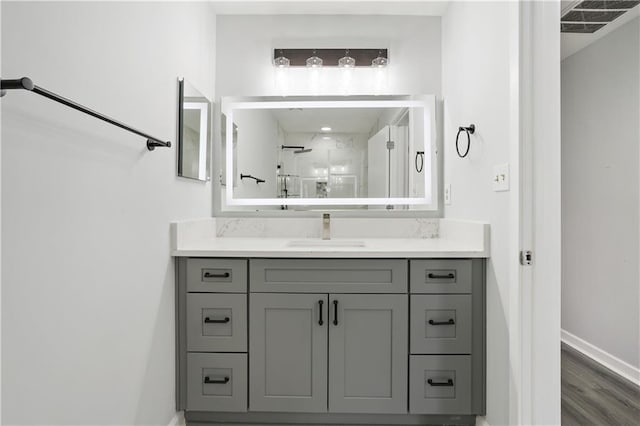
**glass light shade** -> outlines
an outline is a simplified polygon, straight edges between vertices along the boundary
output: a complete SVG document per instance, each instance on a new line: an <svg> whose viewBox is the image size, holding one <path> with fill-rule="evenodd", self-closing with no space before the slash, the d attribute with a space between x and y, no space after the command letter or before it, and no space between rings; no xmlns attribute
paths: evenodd
<svg viewBox="0 0 640 426"><path fill-rule="evenodd" d="M290 66L290 60L282 55L274 59L274 65L279 68L285 68Z"/></svg>
<svg viewBox="0 0 640 426"><path fill-rule="evenodd" d="M372 60L372 66L374 67L383 68L381 67L386 67L388 63L388 59L384 57L380 56L379 56Z"/></svg>
<svg viewBox="0 0 640 426"><path fill-rule="evenodd" d="M338 60L338 66L341 68L351 68L355 67L356 62L354 58L349 56L348 57L348 54Z"/></svg>
<svg viewBox="0 0 640 426"><path fill-rule="evenodd" d="M306 60L306 65L307 67L316 68L322 67L323 63L323 59L315 55L310 57Z"/></svg>

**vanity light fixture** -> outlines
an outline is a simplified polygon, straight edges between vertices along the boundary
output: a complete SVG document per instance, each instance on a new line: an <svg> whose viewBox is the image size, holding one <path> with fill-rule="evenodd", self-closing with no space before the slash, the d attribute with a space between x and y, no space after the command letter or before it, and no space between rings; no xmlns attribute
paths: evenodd
<svg viewBox="0 0 640 426"><path fill-rule="evenodd" d="M331 127L325 126L323 127L321 127L321 131L325 132L329 132L333 129Z"/></svg>
<svg viewBox="0 0 640 426"><path fill-rule="evenodd" d="M349 55L349 49L346 49L344 57L340 58L338 62L338 66L341 68L354 68L356 63L355 59Z"/></svg>
<svg viewBox="0 0 640 426"><path fill-rule="evenodd" d="M311 68L330 67L349 68L380 67L384 67L388 65L388 49L384 48L274 48L272 55L273 65L278 68L295 67L306 67Z"/></svg>
<svg viewBox="0 0 640 426"><path fill-rule="evenodd" d="M280 49L279 54L279 56L274 58L274 65L279 68L286 68L290 66L290 60L286 57L285 57L282 49Z"/></svg>
<svg viewBox="0 0 640 426"><path fill-rule="evenodd" d="M382 51L379 51L377 57L373 59L371 63L372 67L381 68L386 67L388 64L388 58L384 56L382 56Z"/></svg>
<svg viewBox="0 0 640 426"><path fill-rule="evenodd" d="M312 68L318 68L322 67L323 63L323 59L317 56L317 53L315 49L312 54L313 55L306 59L306 66Z"/></svg>

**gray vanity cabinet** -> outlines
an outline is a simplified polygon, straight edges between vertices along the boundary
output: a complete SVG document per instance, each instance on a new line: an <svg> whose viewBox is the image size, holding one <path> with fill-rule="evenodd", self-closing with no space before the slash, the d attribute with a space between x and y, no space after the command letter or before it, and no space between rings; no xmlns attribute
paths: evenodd
<svg viewBox="0 0 640 426"><path fill-rule="evenodd" d="M250 294L250 339L249 344L251 380L249 394L249 406L252 411L308 412L327 412L327 314L328 298L326 294L271 294Z"/></svg>
<svg viewBox="0 0 640 426"><path fill-rule="evenodd" d="M474 424L476 416L486 413L485 320L485 259L397 259L181 258L176 260L177 408L184 411L188 423L263 424L373 424Z"/></svg>
<svg viewBox="0 0 640 426"><path fill-rule="evenodd" d="M329 349L329 411L343 413L407 413L408 326L408 300L406 295L332 294L330 298Z"/></svg>
<svg viewBox="0 0 640 426"><path fill-rule="evenodd" d="M251 372L249 391L249 406L251 411L362 413L405 413L407 409L407 393L408 344L407 295L388 295L252 293L250 297L249 368Z"/></svg>

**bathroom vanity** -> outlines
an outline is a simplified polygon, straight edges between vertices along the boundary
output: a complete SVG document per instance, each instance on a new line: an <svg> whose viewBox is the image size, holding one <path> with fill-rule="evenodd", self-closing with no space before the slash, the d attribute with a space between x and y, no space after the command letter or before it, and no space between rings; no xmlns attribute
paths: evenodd
<svg viewBox="0 0 640 426"><path fill-rule="evenodd" d="M467 243L439 238L334 240L259 238L215 238L182 244L176 251L177 408L184 411L187 422L216 422L321 424L475 424L475 416L485 414L485 272L486 244L472 247Z"/></svg>

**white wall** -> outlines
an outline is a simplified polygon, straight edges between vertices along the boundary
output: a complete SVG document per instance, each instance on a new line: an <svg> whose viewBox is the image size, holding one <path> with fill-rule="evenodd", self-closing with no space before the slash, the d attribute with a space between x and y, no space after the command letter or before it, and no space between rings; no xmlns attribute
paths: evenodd
<svg viewBox="0 0 640 426"><path fill-rule="evenodd" d="M174 270L170 254L169 221L211 215L211 185L175 177L175 147L147 153L144 139L28 92L11 92L2 98L2 399L4 424L167 424L174 415ZM211 98L214 94L215 17L206 3L18 3L2 2L2 78L30 76L35 83L158 136L176 141L177 76L183 76Z"/></svg>
<svg viewBox="0 0 640 426"><path fill-rule="evenodd" d="M640 114L640 19L636 19L568 58L562 62L562 260L562 329L640 369L639 218L639 152L640 132L638 125Z"/></svg>
<svg viewBox="0 0 640 426"><path fill-rule="evenodd" d="M217 15L217 41L216 96L227 96L357 95L386 94L433 94L439 99L441 92L441 18L437 16L336 15ZM324 68L315 73L305 68L276 69L272 64L273 49L278 47L305 48L311 47L319 48L340 47L380 47L389 49L389 66L382 71L369 68L357 68L350 73L336 68ZM439 212L425 212L425 216L442 216ZM218 153L223 152L217 143L213 150ZM224 200L220 200L221 208L224 212ZM217 169L221 168L219 162L214 159ZM213 191L218 192L219 185Z"/></svg>
<svg viewBox="0 0 640 426"><path fill-rule="evenodd" d="M219 15L217 23L217 71L216 92L217 96L233 95L238 96L341 94L430 94L439 95L441 91L441 66L440 17L410 16L357 16L287 15L247 16ZM279 47L381 47L389 49L390 64L386 73L386 81L376 81L376 74L374 69L356 69L348 86L349 90L345 92L341 69L321 69L315 85L310 79L308 70L290 68L282 82L278 80L277 71L272 64L273 49Z"/></svg>
<svg viewBox="0 0 640 426"><path fill-rule="evenodd" d="M467 219L485 221L491 224L491 256L488 261L487 282L487 422L492 425L510 424L509 413L510 386L513 379L510 374L508 322L509 316L509 286L510 251L509 238L511 192L493 192L491 177L494 165L508 162L510 158L509 139L510 114L509 69L509 6L507 2L451 2L443 19L442 26L443 60L442 64L444 109L444 182L451 185L452 197L451 205L445 205L444 214L446 218ZM455 139L458 126L467 126L472 123L477 127L468 156L462 160L456 155Z"/></svg>

